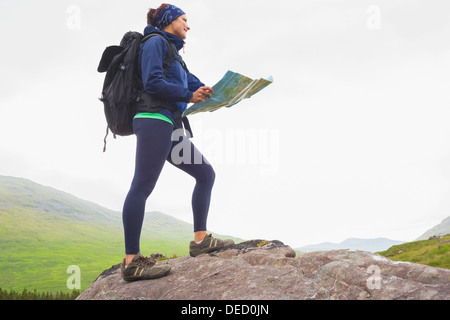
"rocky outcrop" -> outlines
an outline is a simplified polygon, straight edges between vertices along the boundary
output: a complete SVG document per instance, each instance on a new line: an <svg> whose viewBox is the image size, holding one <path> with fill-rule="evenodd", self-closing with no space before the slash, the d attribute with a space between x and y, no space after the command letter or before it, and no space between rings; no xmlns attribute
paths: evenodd
<svg viewBox="0 0 450 320"><path fill-rule="evenodd" d="M167 300L278 300L282 299L305 300L317 300L340 299L355 300L404 299L425 300L450 299L450 270L403 262L394 262L383 257L372 253L352 250L339 250L308 253L297 257L293 249L279 241L269 241L253 240L234 245L227 249L193 258L184 257L156 262L170 265L173 271L167 276L160 279L128 283L121 280L120 269L118 265L102 273L77 299L82 300L90 299L105 300L132 300L136 299Z"/></svg>

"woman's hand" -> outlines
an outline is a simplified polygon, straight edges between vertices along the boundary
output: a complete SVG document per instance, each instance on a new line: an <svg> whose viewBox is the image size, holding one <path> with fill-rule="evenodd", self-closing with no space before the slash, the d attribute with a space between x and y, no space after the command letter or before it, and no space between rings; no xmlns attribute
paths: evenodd
<svg viewBox="0 0 450 320"><path fill-rule="evenodd" d="M211 94L214 92L212 88L207 86L203 86L205 87L201 87L196 91L194 92L192 97L190 101L188 102L192 103L195 103L204 102L206 99L211 98Z"/></svg>

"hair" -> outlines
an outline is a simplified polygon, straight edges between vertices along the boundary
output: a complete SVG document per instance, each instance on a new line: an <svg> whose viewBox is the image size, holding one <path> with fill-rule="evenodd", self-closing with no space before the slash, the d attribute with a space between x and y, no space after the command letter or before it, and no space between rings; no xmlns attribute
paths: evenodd
<svg viewBox="0 0 450 320"><path fill-rule="evenodd" d="M162 10L170 4L164 3L163 3L156 9L154 9L150 8L147 15L147 24L149 24L155 27L156 27L156 21L159 14Z"/></svg>

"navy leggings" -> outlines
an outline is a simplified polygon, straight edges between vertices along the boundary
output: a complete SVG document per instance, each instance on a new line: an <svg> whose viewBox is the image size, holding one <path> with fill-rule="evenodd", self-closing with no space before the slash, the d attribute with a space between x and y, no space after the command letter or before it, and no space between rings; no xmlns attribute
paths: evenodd
<svg viewBox="0 0 450 320"><path fill-rule="evenodd" d="M195 147L190 140L184 136L176 141L172 141L173 126L168 122L157 119L133 119L133 127L137 140L135 170L134 177L123 207L123 220L126 254L137 254L140 250L140 236L144 217L146 201L152 192L166 161L192 176L196 181L192 196L192 205L194 225L194 231L206 231L207 218L210 204L212 190L215 178L215 173L212 167ZM169 197L176 202L175 194L184 190L176 190L177 186L175 182L173 192ZM185 155L184 151L189 151Z"/></svg>

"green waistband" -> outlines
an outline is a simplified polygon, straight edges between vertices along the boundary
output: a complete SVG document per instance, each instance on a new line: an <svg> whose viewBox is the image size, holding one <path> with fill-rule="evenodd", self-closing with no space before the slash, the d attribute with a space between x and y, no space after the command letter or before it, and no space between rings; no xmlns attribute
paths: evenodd
<svg viewBox="0 0 450 320"><path fill-rule="evenodd" d="M135 115L134 119L157 119L165 121L171 124L172 125L174 125L172 121L167 117L166 116L159 113L139 113Z"/></svg>

